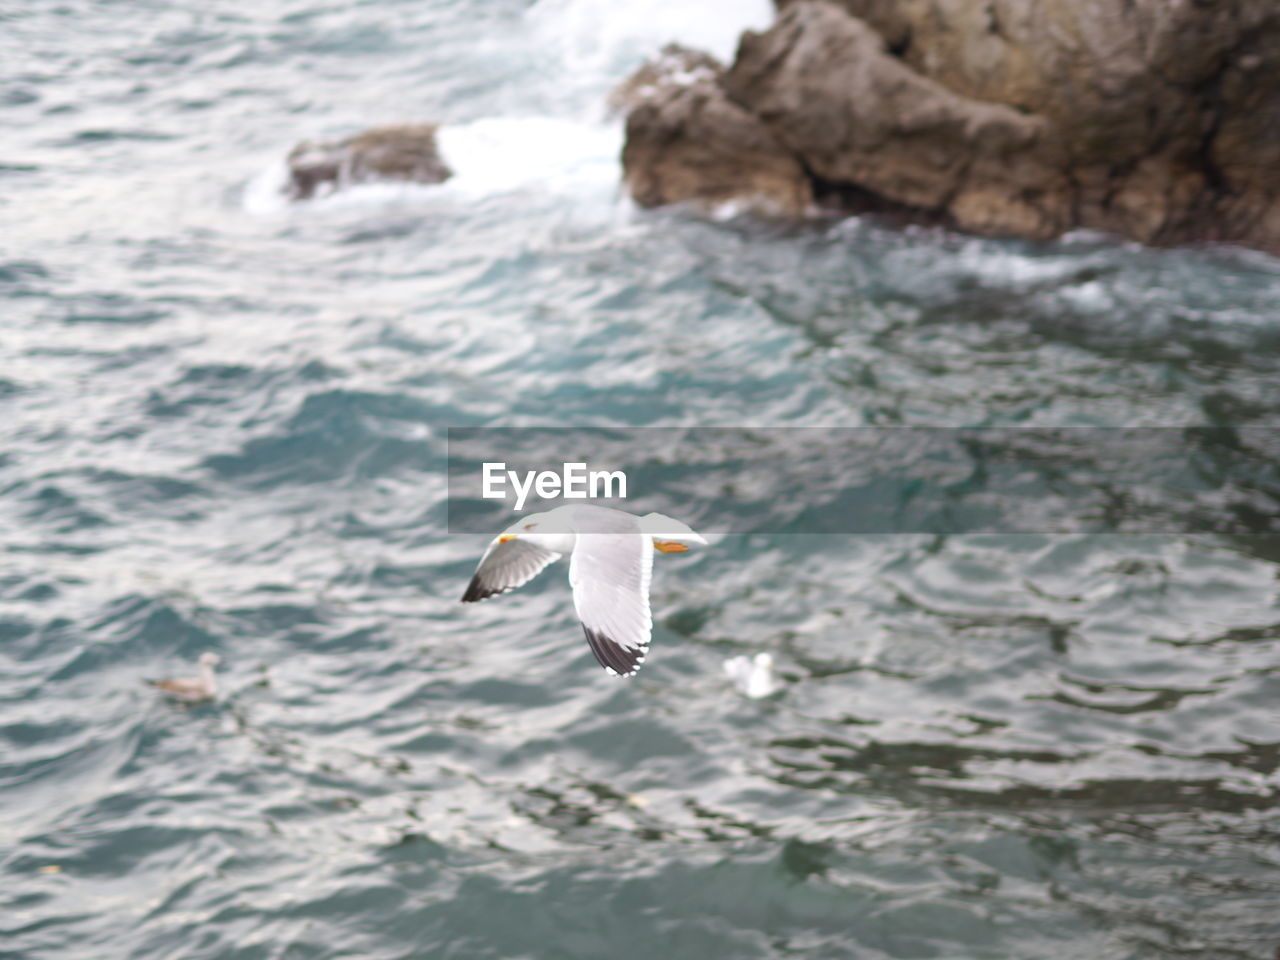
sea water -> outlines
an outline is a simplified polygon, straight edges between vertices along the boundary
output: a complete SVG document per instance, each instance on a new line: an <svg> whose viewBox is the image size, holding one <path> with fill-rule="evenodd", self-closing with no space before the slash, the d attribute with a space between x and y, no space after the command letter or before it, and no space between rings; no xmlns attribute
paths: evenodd
<svg viewBox="0 0 1280 960"><path fill-rule="evenodd" d="M740 30L769 24L768 3L223 0L201 3L63 1L0 6L0 519L0 958L665 957L1267 958L1279 944L1280 554L1273 539L1183 532L1156 536L821 536L772 529L655 562L653 653L635 681L605 677L582 640L561 564L521 591L474 606L457 603L487 538L448 534L444 443L449 426L1275 426L1280 408L1280 262L1234 249L1153 250L1085 233L1044 245L981 239L860 219L795 227L633 208L620 187L621 120L605 110L608 89L672 39L730 57ZM278 192L293 144L396 122L436 122L456 178L440 186L370 185L297 206ZM222 699L194 710L162 701L142 679L188 671L204 650L221 653ZM749 700L723 674L724 659L770 653L781 692ZM1275 510L1275 490L1262 485L1255 508Z"/></svg>

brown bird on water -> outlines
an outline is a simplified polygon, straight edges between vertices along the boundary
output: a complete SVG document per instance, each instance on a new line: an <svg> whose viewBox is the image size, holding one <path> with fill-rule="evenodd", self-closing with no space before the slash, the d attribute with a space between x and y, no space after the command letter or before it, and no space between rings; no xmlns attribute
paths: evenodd
<svg viewBox="0 0 1280 960"><path fill-rule="evenodd" d="M217 694L217 684L213 669L221 662L220 656L212 652L201 653L198 663L200 672L198 677L181 677L159 680L150 680L146 682L173 699L189 703L196 703L214 699Z"/></svg>

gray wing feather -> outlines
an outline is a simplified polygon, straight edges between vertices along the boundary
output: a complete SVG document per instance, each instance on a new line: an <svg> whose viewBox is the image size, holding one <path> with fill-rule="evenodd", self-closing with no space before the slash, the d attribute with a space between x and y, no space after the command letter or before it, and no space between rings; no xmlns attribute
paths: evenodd
<svg viewBox="0 0 1280 960"><path fill-rule="evenodd" d="M633 675L644 661L650 644L652 622L649 604L649 592L653 558L651 539L638 531L630 533L580 533L570 561L570 576L575 606L593 653L598 661L608 671L623 677Z"/></svg>
<svg viewBox="0 0 1280 960"><path fill-rule="evenodd" d="M501 543L495 540L485 552L462 598L462 602L475 602L518 587L526 583L543 570L547 565L560 558L560 554L546 550L517 538Z"/></svg>

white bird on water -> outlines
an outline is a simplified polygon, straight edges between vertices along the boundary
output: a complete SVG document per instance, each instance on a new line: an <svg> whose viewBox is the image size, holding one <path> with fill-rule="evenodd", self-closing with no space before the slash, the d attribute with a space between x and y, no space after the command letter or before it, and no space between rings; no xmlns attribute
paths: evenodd
<svg viewBox="0 0 1280 960"><path fill-rule="evenodd" d="M147 680L149 684L173 699L191 703L201 702L215 698L217 694L217 684L213 669L221 662L221 656L212 652L203 652L198 661L199 675L195 677L181 677L159 680Z"/></svg>
<svg viewBox="0 0 1280 960"><path fill-rule="evenodd" d="M772 656L766 652L760 652L752 658L738 656L725 660L723 666L726 674L746 697L756 699L768 697L781 690L783 685L774 673Z"/></svg>
<svg viewBox="0 0 1280 960"><path fill-rule="evenodd" d="M686 551L689 543L706 544L705 540L685 524L655 512L640 517L613 508L594 505L573 505L527 516L495 538L487 548L461 601L476 602L525 584L556 559L570 553L569 576L575 607L592 653L609 675L632 677L645 661L650 643L652 622L648 600L654 550L665 553Z"/></svg>

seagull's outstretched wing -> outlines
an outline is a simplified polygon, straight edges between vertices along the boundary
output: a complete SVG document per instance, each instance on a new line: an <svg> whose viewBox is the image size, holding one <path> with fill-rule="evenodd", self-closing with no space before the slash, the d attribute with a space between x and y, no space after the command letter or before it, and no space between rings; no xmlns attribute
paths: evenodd
<svg viewBox="0 0 1280 960"><path fill-rule="evenodd" d="M475 602L515 588L525 584L561 555L517 538L501 542L495 538L483 556L462 598L462 602Z"/></svg>
<svg viewBox="0 0 1280 960"><path fill-rule="evenodd" d="M633 675L644 661L649 647L652 623L649 605L649 591L653 557L652 539L638 531L632 533L579 533L571 559L569 575L576 609L592 651L599 663L610 673L625 677Z"/></svg>

